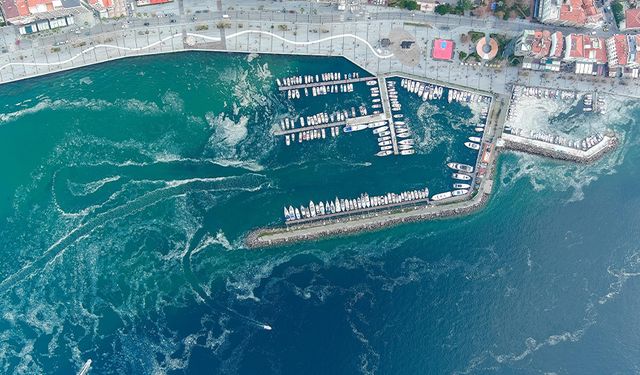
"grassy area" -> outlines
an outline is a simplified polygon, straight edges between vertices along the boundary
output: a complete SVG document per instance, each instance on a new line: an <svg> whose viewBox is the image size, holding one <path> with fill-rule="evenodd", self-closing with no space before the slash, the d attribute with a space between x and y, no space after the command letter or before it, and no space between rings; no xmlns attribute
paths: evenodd
<svg viewBox="0 0 640 375"><path fill-rule="evenodd" d="M476 43L482 38L485 37L485 33L481 32L473 31L469 31L468 35L469 35L471 42L475 44Z"/></svg>
<svg viewBox="0 0 640 375"><path fill-rule="evenodd" d="M435 7L435 12L441 15L450 14L463 15L465 11L472 10L474 7L472 0L458 0L456 7L449 4L440 4Z"/></svg>
<svg viewBox="0 0 640 375"><path fill-rule="evenodd" d="M612 14L613 13L616 23L619 27L621 23L624 19L624 7L623 5L620 1L616 0L611 3Z"/></svg>
<svg viewBox="0 0 640 375"><path fill-rule="evenodd" d="M390 0L388 4L390 6L406 9L411 10L418 10L420 7L416 1L414 0Z"/></svg>

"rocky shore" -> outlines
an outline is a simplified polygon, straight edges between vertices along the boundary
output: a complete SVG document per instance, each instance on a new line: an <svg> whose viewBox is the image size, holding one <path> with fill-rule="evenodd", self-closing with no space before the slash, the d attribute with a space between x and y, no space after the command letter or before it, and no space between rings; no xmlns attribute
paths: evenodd
<svg viewBox="0 0 640 375"><path fill-rule="evenodd" d="M601 158L602 156L616 148L618 142L617 137L611 133L605 136L602 141L586 151L574 149L567 147L507 134L503 134L500 147L513 151L538 155L558 160L568 161L578 163L591 163Z"/></svg>

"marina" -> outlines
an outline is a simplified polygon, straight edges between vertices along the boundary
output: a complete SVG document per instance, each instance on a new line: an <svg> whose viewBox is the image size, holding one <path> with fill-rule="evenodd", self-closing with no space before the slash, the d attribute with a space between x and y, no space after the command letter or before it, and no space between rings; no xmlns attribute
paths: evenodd
<svg viewBox="0 0 640 375"><path fill-rule="evenodd" d="M354 198L334 198L317 201L311 200L306 203L286 204L283 208L283 220L290 238L292 231L306 231L310 228L325 228L332 223L351 227L353 223L364 219L371 220L379 215L386 217L394 212L420 212L424 210L442 212L445 207L476 199L481 202L488 193L481 185L489 174L494 156L492 143L484 141L485 131L488 127L490 109L493 102L490 95L445 86L402 76L366 77L366 88L361 88L359 92L366 92L370 102L337 110L283 119L273 132L273 136L284 136L286 146L311 140L322 140L335 137L341 134L371 131L378 146L377 156L404 155L416 155L416 142L413 128L418 125L413 115L407 114L406 100L418 99L410 107L412 112L423 103L432 101L438 105L446 107L455 103L471 109L471 114L477 111L476 120L469 120L462 129L460 145L473 153L472 164L450 161L444 164L450 180L449 189L437 188L435 193L431 196L428 188L406 190L400 193L388 193L376 195L365 193L356 194ZM298 94L283 94L295 90L300 90L300 97L307 97L311 100L324 100L315 91L308 92L308 88L334 87L327 83L346 76L342 73L325 73L316 75L300 75L276 80L279 90L292 104L298 100ZM327 94L354 94L357 90L349 91L348 86L326 89ZM250 238L262 237L257 233ZM369 105L373 114L366 110ZM354 82L340 82L346 85ZM498 123L494 118L493 127Z"/></svg>

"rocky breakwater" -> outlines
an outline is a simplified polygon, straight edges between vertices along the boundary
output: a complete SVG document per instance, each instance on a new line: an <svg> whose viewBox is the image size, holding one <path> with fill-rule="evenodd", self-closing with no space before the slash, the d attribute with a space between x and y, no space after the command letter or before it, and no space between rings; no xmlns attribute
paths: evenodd
<svg viewBox="0 0 640 375"><path fill-rule="evenodd" d="M499 143L498 141L498 146L504 149L538 155L554 159L580 163L590 163L597 160L617 146L618 140L613 132L609 132L603 136L601 140L591 147L585 150L550 143L511 134L503 134Z"/></svg>
<svg viewBox="0 0 640 375"><path fill-rule="evenodd" d="M481 188L472 198L462 197L458 200L448 200L438 204L432 203L399 210L392 210L367 214L358 216L346 217L339 219L318 221L302 225L274 228L261 228L252 232L246 237L245 241L247 248L256 248L283 245L329 237L342 236L365 231L370 231L399 224L464 215L474 212L486 204L490 193Z"/></svg>

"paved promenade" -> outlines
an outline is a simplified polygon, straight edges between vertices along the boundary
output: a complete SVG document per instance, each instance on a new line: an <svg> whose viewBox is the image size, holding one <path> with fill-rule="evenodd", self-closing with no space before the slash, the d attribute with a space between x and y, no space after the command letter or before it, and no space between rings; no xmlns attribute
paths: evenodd
<svg viewBox="0 0 640 375"><path fill-rule="evenodd" d="M523 21L503 21L452 16L437 16L420 13L413 15L407 12L369 12L366 19L348 21L335 14L305 15L261 11L211 11L195 20L178 16L179 22L171 23L165 18L152 20L150 26L145 26L139 21L133 21L123 29L121 24L100 24L85 31L80 35L64 33L22 39L18 46L14 42L18 37L5 29L0 42L8 52L0 54L0 83L8 82L125 57L182 51L194 49L281 54L308 54L324 56L345 56L374 74L398 72L494 93L507 94L514 83L531 86L550 87L565 86L585 91L591 90L640 98L640 86L633 81L590 77L566 73L545 73L521 70L510 66L496 69L482 66L461 65L456 57L452 62L431 60L430 42L435 38L448 38L458 42L462 34L472 30L488 32L501 32L515 38L522 29L533 26ZM413 37L419 50L419 60L416 64L404 65L400 48L382 48L380 41L398 34L398 29ZM222 20L222 13L230 16ZM401 40L393 40L393 44L399 44Z"/></svg>

